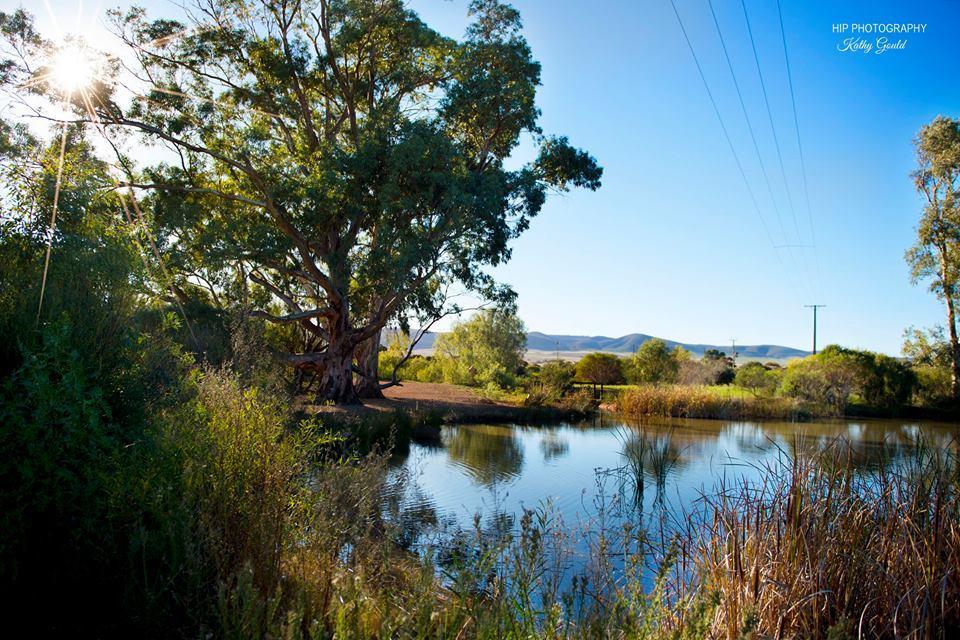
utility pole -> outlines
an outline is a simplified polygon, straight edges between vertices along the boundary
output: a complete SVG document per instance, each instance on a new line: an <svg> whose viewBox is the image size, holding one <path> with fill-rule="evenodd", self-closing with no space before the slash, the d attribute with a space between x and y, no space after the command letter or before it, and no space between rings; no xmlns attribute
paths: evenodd
<svg viewBox="0 0 960 640"><path fill-rule="evenodd" d="M734 366L736 366L737 355L736 346L736 338L731 338L732 348L732 355Z"/></svg>
<svg viewBox="0 0 960 640"><path fill-rule="evenodd" d="M803 305L807 308L813 308L813 355L817 354L817 309L827 306L823 304L813 304L811 305Z"/></svg>

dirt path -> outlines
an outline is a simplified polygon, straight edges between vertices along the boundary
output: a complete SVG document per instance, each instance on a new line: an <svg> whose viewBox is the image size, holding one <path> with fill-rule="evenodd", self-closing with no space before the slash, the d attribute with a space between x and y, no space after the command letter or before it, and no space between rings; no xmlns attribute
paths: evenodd
<svg viewBox="0 0 960 640"><path fill-rule="evenodd" d="M402 410L414 413L440 413L445 421L492 420L519 419L527 413L526 408L481 397L472 389L456 385L414 382L406 382L384 390L385 399L364 400L362 405L345 406L325 405L316 405L305 401L302 406L304 410L310 413L358 414L374 411L389 411Z"/></svg>

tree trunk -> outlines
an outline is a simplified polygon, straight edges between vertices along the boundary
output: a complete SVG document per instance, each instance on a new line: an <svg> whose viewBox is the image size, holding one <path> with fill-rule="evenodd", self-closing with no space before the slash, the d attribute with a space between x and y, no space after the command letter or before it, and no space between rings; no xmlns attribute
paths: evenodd
<svg viewBox="0 0 960 640"><path fill-rule="evenodd" d="M379 360L381 331L377 331L374 336L358 345L355 350L356 363L359 370L359 377L357 381L357 393L360 398L371 399L378 399L384 397L380 387L379 374Z"/></svg>
<svg viewBox="0 0 960 640"><path fill-rule="evenodd" d="M329 324L329 339L326 353L320 368L317 396L318 401L330 401L340 404L355 404L359 401L353 381L353 369L354 343L352 339L347 306L345 301Z"/></svg>
<svg viewBox="0 0 960 640"><path fill-rule="evenodd" d="M949 291L945 291L945 296L948 318L948 326L951 356L951 396L955 399L960 399L960 344L957 333L954 301Z"/></svg>
<svg viewBox="0 0 960 640"><path fill-rule="evenodd" d="M352 363L353 359L352 349L336 348L331 344L319 377L319 384L316 398L320 401L330 401L340 404L357 404L359 400L353 381Z"/></svg>
<svg viewBox="0 0 960 640"><path fill-rule="evenodd" d="M947 247L945 243L941 243L936 246L939 252L942 293L947 307L947 321L949 336L951 360L951 397L955 400L960 399L960 345L957 334L954 294L955 284L952 279L947 262Z"/></svg>

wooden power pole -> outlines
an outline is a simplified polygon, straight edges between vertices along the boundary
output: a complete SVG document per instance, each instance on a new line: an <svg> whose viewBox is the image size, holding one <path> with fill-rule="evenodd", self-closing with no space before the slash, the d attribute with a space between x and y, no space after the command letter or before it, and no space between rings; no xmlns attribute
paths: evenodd
<svg viewBox="0 0 960 640"><path fill-rule="evenodd" d="M818 308L822 308L827 305L821 304L813 304L811 305L805 305L805 308L812 308L813 312L813 348L812 352L815 356L817 353L817 312Z"/></svg>

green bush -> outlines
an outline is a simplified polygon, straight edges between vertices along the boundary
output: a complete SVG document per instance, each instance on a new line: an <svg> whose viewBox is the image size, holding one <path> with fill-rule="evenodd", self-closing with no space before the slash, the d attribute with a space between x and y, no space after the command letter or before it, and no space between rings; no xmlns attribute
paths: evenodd
<svg viewBox="0 0 960 640"><path fill-rule="evenodd" d="M576 368L572 363L565 361L560 360L544 363L540 368L538 376L539 383L547 394L558 397L562 396L568 392L573 388L573 384L576 374Z"/></svg>
<svg viewBox="0 0 960 640"><path fill-rule="evenodd" d="M689 354L679 347L671 351L663 340L652 339L643 343L634 355L627 362L626 371L628 381L634 384L672 384L678 380L680 362L689 360Z"/></svg>
<svg viewBox="0 0 960 640"><path fill-rule="evenodd" d="M623 383L625 379L623 369L623 361L617 356L610 353L597 352L586 354L576 363L576 375L579 380L601 386L606 385Z"/></svg>
<svg viewBox="0 0 960 640"><path fill-rule="evenodd" d="M774 394L779 384L778 373L769 369L759 362L749 362L737 368L735 378L735 383L739 386L750 391L756 395L764 395L769 396Z"/></svg>
<svg viewBox="0 0 960 640"><path fill-rule="evenodd" d="M522 357L525 348L526 334L522 321L510 311L488 309L479 311L469 320L455 326L450 332L438 337L430 373L432 378L438 369L442 380L447 383L496 388L509 388L514 387L523 364Z"/></svg>
<svg viewBox="0 0 960 640"><path fill-rule="evenodd" d="M796 397L810 404L829 407L835 415L843 415L853 394L857 394L868 406L888 411L901 407L910 401L916 382L916 377L907 364L881 354L838 347L831 345L818 354L790 363L784 374L781 390L785 395Z"/></svg>
<svg viewBox="0 0 960 640"><path fill-rule="evenodd" d="M918 405L925 407L938 407L951 401L951 372L949 367L932 365L917 365L912 368L917 381L914 391L913 401Z"/></svg>

